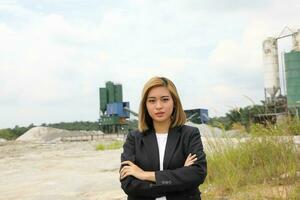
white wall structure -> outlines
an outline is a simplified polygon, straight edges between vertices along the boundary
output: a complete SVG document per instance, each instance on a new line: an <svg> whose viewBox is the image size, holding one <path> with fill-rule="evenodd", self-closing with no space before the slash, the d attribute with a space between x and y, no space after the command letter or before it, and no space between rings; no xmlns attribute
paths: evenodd
<svg viewBox="0 0 300 200"><path fill-rule="evenodd" d="M264 72L264 85L266 93L266 96L268 96L273 99L276 95L280 89L279 71L278 56L278 49L277 42L276 38L270 37L268 37L263 43L263 52Z"/></svg>

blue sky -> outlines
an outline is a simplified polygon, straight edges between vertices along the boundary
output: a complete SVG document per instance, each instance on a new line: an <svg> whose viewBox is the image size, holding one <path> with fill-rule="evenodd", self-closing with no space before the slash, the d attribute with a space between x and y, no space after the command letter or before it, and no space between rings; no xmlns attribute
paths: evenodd
<svg viewBox="0 0 300 200"><path fill-rule="evenodd" d="M99 117L98 87L102 87L108 80L123 84L124 101L129 101L133 110L137 111L142 87L149 78L156 75L169 77L176 85L181 97L183 105L186 109L199 108L208 108L211 116L223 114L233 107L247 105L251 103L244 95L258 102L263 99L262 41L268 36L277 36L286 25L295 30L300 28L300 4L297 0L227 1L206 0L198 1L167 0L163 1L153 0L83 0L0 0L0 128L22 125L81 120L96 121ZM285 40L281 46L282 50L289 51L289 41Z"/></svg>

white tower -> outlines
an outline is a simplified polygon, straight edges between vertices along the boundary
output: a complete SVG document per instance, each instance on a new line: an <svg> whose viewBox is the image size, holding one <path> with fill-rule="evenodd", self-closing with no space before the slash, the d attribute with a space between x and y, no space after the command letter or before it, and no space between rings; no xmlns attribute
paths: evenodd
<svg viewBox="0 0 300 200"><path fill-rule="evenodd" d="M268 37L263 43L263 52L264 72L264 84L266 99L268 101L273 101L275 97L280 89L279 71L278 56L278 49L277 42L276 38L270 37Z"/></svg>

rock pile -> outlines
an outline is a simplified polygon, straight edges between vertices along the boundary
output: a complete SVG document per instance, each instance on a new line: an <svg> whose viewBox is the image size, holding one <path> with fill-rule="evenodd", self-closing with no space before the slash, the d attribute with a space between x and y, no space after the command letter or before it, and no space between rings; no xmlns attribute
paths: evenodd
<svg viewBox="0 0 300 200"><path fill-rule="evenodd" d="M0 138L0 145L6 143L8 141L6 139L2 138Z"/></svg>
<svg viewBox="0 0 300 200"><path fill-rule="evenodd" d="M79 136L91 134L98 134L100 135L104 133L100 131L71 131L60 129L48 127L35 127L33 128L32 128L16 139L16 141L20 141L35 142L40 143L57 142L61 141L62 136L63 137L74 136Z"/></svg>
<svg viewBox="0 0 300 200"><path fill-rule="evenodd" d="M216 127L212 127L206 124L196 124L191 122L187 122L186 125L192 126L198 128L200 133L202 137L231 137L240 136L241 134L240 132L236 130L224 131L221 129Z"/></svg>

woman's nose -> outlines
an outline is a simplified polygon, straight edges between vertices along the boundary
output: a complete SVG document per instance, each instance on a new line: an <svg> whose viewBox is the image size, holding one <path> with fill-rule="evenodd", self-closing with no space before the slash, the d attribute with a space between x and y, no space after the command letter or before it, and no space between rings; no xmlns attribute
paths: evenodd
<svg viewBox="0 0 300 200"><path fill-rule="evenodd" d="M159 101L157 101L156 106L156 108L161 108L162 106L161 102Z"/></svg>

